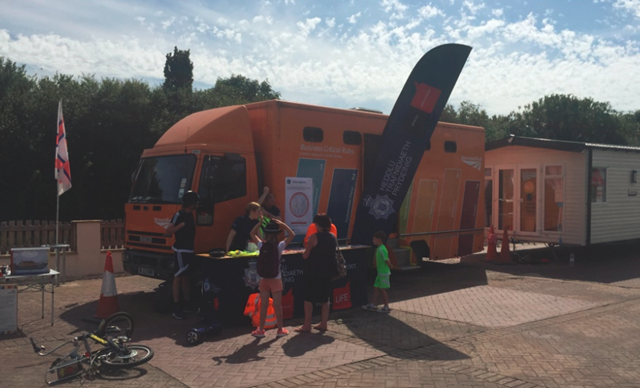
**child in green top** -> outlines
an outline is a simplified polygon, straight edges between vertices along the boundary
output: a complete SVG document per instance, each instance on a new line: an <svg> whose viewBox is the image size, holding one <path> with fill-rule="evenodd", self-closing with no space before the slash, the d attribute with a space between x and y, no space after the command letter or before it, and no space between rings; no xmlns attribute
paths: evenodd
<svg viewBox="0 0 640 388"><path fill-rule="evenodd" d="M373 235L373 244L377 247L375 255L375 260L377 271L377 276L374 285L374 293L372 302L361 307L367 310L376 311L380 313L389 313L390 309L388 303L388 296L386 290L390 288L390 283L389 279L391 271L390 270L390 263L387 250L384 244L384 240L386 239L386 233L379 231ZM381 308L377 308L378 293L381 293L384 306Z"/></svg>

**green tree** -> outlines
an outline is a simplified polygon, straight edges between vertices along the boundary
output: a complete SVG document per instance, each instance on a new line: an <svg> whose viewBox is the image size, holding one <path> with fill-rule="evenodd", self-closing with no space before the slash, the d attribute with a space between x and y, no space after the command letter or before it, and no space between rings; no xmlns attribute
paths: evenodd
<svg viewBox="0 0 640 388"><path fill-rule="evenodd" d="M218 106L225 106L249 103L280 98L281 94L273 90L267 80L261 82L239 75L234 75L228 78L218 78L215 87L210 89L213 99L217 100Z"/></svg>
<svg viewBox="0 0 640 388"><path fill-rule="evenodd" d="M66 127L73 188L60 197L60 219L66 221L74 219L105 219L123 217L123 205L128 199L131 175L144 149L151 148L165 131L182 118L194 112L232 104L241 104L280 97L280 93L273 90L267 81L261 82L237 75L219 81L215 88L192 91L192 65L188 58L190 52L175 49L167 58L167 81L162 86L153 88L140 80L121 80L109 78L98 80L92 75L77 77L61 74L40 78L27 76L25 67L0 56L0 197L7 206L0 206L0 220L31 219L55 219L56 187L54 176L54 156L58 102L62 100Z"/></svg>
<svg viewBox="0 0 640 388"><path fill-rule="evenodd" d="M571 95L565 95L553 94L542 98L537 101L525 106L519 118L522 126L514 129L514 134L561 140L578 141L611 144L626 144L626 138L617 112L613 110L608 102L597 102L590 98L581 99Z"/></svg>
<svg viewBox="0 0 640 388"><path fill-rule="evenodd" d="M190 59L190 50L180 50L176 47L174 47L174 52L166 55L164 71L165 80L163 86L164 90L169 93L176 92L180 90L190 92L192 91L193 81L193 64Z"/></svg>
<svg viewBox="0 0 640 388"><path fill-rule="evenodd" d="M450 104L447 104L443 110L443 111L440 117L439 121L441 121L449 123L458 123L457 113L454 106Z"/></svg>

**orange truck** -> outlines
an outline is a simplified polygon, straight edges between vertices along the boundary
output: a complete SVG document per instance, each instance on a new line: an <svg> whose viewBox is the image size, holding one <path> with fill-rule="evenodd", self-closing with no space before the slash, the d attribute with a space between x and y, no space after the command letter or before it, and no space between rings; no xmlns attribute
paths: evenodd
<svg viewBox="0 0 640 388"><path fill-rule="evenodd" d="M301 206L311 214L327 213L337 227L340 242L348 242L352 232L357 205L363 188L381 146L380 141L388 116L363 109L339 109L275 100L220 108L195 113L184 118L169 129L152 148L144 151L134 177L130 198L126 206L126 239L123 260L125 270L132 274L168 280L173 276L173 238L164 235L166 225L181 207L182 197L188 189L200 193L200 204L196 214L195 252L202 253L223 249L234 218L243 214L246 205L260 196L265 185L269 187L281 209ZM408 265L416 266L425 257L436 260L469 254L483 250L484 200L484 132L483 128L439 122L397 218L397 240L400 247L416 247ZM303 178L312 183L310 195L301 203L289 197L285 187L292 178ZM290 212L284 211L284 222L291 223Z"/></svg>

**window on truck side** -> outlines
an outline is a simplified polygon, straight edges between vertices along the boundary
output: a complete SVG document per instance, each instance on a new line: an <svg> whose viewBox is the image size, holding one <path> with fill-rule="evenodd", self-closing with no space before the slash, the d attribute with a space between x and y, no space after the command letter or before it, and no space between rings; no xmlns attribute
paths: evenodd
<svg viewBox="0 0 640 388"><path fill-rule="evenodd" d="M360 133L355 131L345 131L343 134L343 140L344 144L349 145L360 145L362 141L362 138Z"/></svg>
<svg viewBox="0 0 640 388"><path fill-rule="evenodd" d="M323 140L323 131L321 128L313 127L305 127L303 130L303 137L305 141L310 142L322 142Z"/></svg>
<svg viewBox="0 0 640 388"><path fill-rule="evenodd" d="M447 153L456 153L457 151L457 145L455 141L445 141L444 144L444 151Z"/></svg>

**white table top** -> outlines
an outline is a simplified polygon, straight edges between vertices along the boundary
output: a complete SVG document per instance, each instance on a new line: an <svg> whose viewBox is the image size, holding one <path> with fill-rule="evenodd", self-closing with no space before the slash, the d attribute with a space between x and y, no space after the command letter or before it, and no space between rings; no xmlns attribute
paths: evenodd
<svg viewBox="0 0 640 388"><path fill-rule="evenodd" d="M41 273L26 274L14 275L5 275L1 277L0 278L0 282L3 279L9 280L14 279L23 279L33 277L46 277L59 275L59 272L55 270L51 269L50 268L49 272Z"/></svg>

